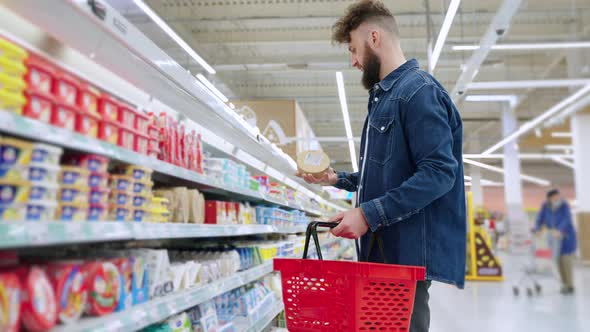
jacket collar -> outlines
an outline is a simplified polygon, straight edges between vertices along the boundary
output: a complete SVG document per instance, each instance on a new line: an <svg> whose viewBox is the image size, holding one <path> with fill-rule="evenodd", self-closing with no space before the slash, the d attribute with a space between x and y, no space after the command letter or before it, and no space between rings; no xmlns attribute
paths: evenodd
<svg viewBox="0 0 590 332"><path fill-rule="evenodd" d="M377 83L381 89L385 91L389 91L396 82L407 70L412 69L416 69L420 67L416 59L412 59L407 61L399 67L386 76L381 82Z"/></svg>

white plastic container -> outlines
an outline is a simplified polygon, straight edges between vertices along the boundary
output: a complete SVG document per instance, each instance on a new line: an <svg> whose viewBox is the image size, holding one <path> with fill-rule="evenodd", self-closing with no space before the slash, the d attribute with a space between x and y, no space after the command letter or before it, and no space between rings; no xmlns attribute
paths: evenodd
<svg viewBox="0 0 590 332"><path fill-rule="evenodd" d="M55 201L57 198L57 194L59 186L55 183L45 182L36 182L31 184L31 190L29 196L29 201L32 202L51 200Z"/></svg>
<svg viewBox="0 0 590 332"><path fill-rule="evenodd" d="M63 149L59 147L54 146L40 143L34 143L33 146L32 159L30 160L34 163L45 163L53 165L59 165L61 157L63 153Z"/></svg>
<svg viewBox="0 0 590 332"><path fill-rule="evenodd" d="M58 177L60 170L60 166L49 163L31 163L29 166L28 180L33 183L58 183Z"/></svg>
<svg viewBox="0 0 590 332"><path fill-rule="evenodd" d="M51 221L55 219L55 212L58 204L54 201L40 200L42 201L30 202L27 203L27 207L26 220L29 221Z"/></svg>

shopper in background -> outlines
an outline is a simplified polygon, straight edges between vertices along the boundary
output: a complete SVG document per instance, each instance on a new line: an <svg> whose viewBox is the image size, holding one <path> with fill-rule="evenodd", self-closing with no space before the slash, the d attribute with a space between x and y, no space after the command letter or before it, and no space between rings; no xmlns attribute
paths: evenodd
<svg viewBox="0 0 590 332"><path fill-rule="evenodd" d="M558 190L554 189L547 193L547 200L543 205L540 212L537 217L535 231L538 232L545 228L554 234L557 238L561 240L561 244L559 262L559 270L563 286L561 292L563 294L570 294L574 293L573 276L573 270L574 254L576 250L576 233L573 224L570 208L567 202L563 200Z"/></svg>
<svg viewBox="0 0 590 332"><path fill-rule="evenodd" d="M331 219L341 223L331 231L334 235L354 239L361 237L361 258L376 262L426 267L426 282L418 282L410 332L424 332L429 330L430 318L428 290L432 280L453 284L460 288L464 287L466 244L466 218L462 155L462 121L448 93L432 76L421 70L416 59L407 61L400 46L400 37L395 18L381 1L365 0L351 5L344 16L334 25L333 38L334 42L347 44L351 55L352 65L363 72L362 83L369 92L368 114L362 134L361 144L360 171L353 173L335 172L332 168L319 180L308 174L299 174L309 183L329 185L357 193L357 208L336 215ZM372 234L377 234L384 242L385 258L375 249L368 258L368 245Z"/></svg>

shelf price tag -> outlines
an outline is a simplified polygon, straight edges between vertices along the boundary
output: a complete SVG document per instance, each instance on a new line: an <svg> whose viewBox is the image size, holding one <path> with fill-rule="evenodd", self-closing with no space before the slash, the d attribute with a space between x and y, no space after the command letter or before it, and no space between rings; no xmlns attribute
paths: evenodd
<svg viewBox="0 0 590 332"><path fill-rule="evenodd" d="M39 223L30 226L28 230L28 239L31 244L38 244L47 243L51 241L60 240L64 239L49 239L50 234L49 229L47 224L43 223Z"/></svg>

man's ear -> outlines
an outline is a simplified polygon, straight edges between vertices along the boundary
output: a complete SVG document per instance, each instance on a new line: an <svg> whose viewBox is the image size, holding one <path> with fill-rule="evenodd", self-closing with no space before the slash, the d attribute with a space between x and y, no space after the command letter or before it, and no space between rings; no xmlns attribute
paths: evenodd
<svg viewBox="0 0 590 332"><path fill-rule="evenodd" d="M375 49L379 48L381 45L382 40L381 39L381 33L377 30L376 29L370 31L370 45Z"/></svg>

